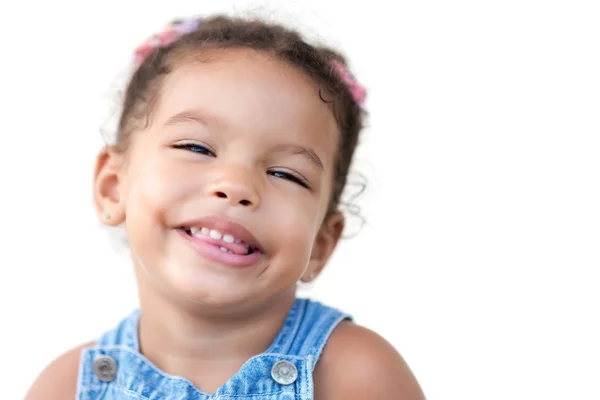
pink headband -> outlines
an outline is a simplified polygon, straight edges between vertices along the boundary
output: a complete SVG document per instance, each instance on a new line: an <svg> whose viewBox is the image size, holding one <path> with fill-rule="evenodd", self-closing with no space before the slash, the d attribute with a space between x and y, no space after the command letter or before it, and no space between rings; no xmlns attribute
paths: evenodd
<svg viewBox="0 0 600 400"><path fill-rule="evenodd" d="M198 29L202 21L201 19L189 19L191 20L178 21L170 24L165 27L162 32L154 35L137 47L135 51L135 63L139 66L156 48L165 47L171 44L183 36ZM366 98L366 88L362 86L342 63L333 59L330 63L334 70L342 80L348 88L356 103L362 108Z"/></svg>

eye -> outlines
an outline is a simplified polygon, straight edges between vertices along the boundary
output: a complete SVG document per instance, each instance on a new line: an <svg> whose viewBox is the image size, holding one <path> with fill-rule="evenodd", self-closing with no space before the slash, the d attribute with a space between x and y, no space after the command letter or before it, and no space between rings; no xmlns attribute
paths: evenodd
<svg viewBox="0 0 600 400"><path fill-rule="evenodd" d="M192 142L185 142L183 143L178 143L174 145L173 144L173 148L178 149L182 149L201 154L206 155L211 157L215 157L215 156L214 152L204 145Z"/></svg>
<svg viewBox="0 0 600 400"><path fill-rule="evenodd" d="M279 171L268 171L268 174L275 177L291 181L307 189L311 189L308 183L305 179L292 174L287 172Z"/></svg>

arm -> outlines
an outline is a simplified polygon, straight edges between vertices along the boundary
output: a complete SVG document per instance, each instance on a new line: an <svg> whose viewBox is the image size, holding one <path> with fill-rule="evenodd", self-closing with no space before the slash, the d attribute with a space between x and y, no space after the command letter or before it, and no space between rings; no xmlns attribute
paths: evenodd
<svg viewBox="0 0 600 400"><path fill-rule="evenodd" d="M72 349L60 356L49 364L40 374L34 382L25 397L25 400L45 400L49 399L64 400L70 400L75 399L78 374L78 370L81 351L85 348L90 347L95 343L91 342Z"/></svg>
<svg viewBox="0 0 600 400"><path fill-rule="evenodd" d="M335 329L323 351L322 356L315 369L314 378L316 400L361 400L365 399L396 400L425 400L424 395L414 376L400 354L386 341L382 337L367 329L349 322L343 322Z"/></svg>

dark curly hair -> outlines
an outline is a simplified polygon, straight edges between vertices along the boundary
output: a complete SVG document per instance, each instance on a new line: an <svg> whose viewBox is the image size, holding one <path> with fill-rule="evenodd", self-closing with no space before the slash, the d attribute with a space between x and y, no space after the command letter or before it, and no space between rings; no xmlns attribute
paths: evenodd
<svg viewBox="0 0 600 400"><path fill-rule="evenodd" d="M139 126L140 121L144 121L147 126L163 78L172 71L178 58L197 51L234 48L249 48L266 53L299 68L315 80L320 87L319 95L324 102L331 103L340 133L339 150L335 161L334 186L328 209L328 215L338 210L342 193L346 185L350 166L358 143L359 134L363 127L364 110L356 103L348 87L332 67L332 60L346 65L345 59L332 49L308 44L299 33L279 25L253 19L252 20L222 16L214 16L209 18L202 18L202 22L196 30L186 34L164 47L158 47L144 59L133 74L127 86L117 129L116 146L122 151L126 150L131 132Z"/></svg>

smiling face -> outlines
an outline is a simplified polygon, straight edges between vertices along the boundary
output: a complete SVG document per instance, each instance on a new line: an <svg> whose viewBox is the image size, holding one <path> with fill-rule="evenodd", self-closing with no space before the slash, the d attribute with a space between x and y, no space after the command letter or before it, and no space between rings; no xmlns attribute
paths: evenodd
<svg viewBox="0 0 600 400"><path fill-rule="evenodd" d="M146 129L134 132L125 155L110 147L100 155L96 172L95 197L99 212L111 214L110 224L118 224L124 221L140 284L194 303L222 307L259 304L284 293L293 293L298 280L320 270L334 249L344 221L338 214L327 215L332 188L339 135L336 121L329 106L319 98L319 86L299 70L265 54L250 50L231 49L214 52L209 62L179 60L175 69L162 80L157 100Z"/></svg>

